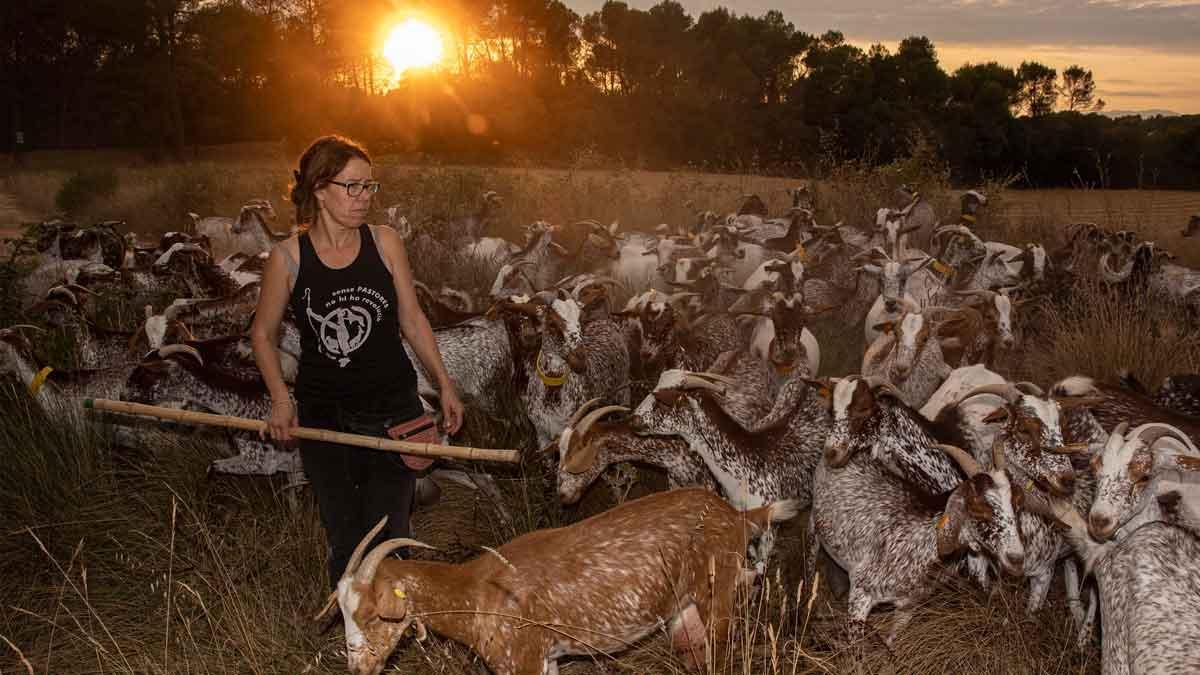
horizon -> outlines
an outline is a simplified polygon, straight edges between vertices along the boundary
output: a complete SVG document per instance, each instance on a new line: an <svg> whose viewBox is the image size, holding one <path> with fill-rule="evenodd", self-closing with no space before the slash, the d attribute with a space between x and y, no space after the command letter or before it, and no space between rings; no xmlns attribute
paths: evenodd
<svg viewBox="0 0 1200 675"><path fill-rule="evenodd" d="M1194 31L1200 24L1200 0L1059 0L1055 2L1033 2L1029 0L953 0L948 3L909 3L901 10L877 0L849 0L832 9L812 3L765 0L678 0L692 18L722 6L740 15L760 16L775 8L797 29L816 36L833 29L841 32L849 43L864 49L878 42L893 52L902 38L923 34L934 43L942 69L951 74L962 64L994 62L1014 69L1026 60L1038 61L1060 72L1074 63L1092 71L1097 85L1096 96L1106 102L1105 110L1136 111L1159 109L1181 114L1200 114L1200 45L1195 42ZM605 0L563 0L572 9L582 15L599 10ZM624 0L630 7L645 10L657 4L659 0Z"/></svg>

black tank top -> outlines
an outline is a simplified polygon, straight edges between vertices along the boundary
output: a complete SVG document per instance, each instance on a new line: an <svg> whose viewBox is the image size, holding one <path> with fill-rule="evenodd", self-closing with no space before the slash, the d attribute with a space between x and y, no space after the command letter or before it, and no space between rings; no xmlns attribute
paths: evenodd
<svg viewBox="0 0 1200 675"><path fill-rule="evenodd" d="M300 400L333 400L341 403L366 402L401 391L416 389L416 373L403 347L399 328L398 305L393 279L377 249L368 225L359 226L360 250L354 261L345 268L333 269L324 265L317 255L307 231L299 236L300 262L290 301L301 335L301 354L294 395Z"/></svg>

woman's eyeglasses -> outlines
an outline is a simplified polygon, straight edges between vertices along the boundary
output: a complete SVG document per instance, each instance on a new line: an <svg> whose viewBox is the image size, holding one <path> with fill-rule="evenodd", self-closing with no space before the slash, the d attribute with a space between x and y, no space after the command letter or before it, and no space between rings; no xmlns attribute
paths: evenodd
<svg viewBox="0 0 1200 675"><path fill-rule="evenodd" d="M343 183L338 181L330 180L326 182L346 188L349 197L354 198L358 197L366 190L369 194L373 195L378 193L381 187L381 183L373 181L367 182L357 182Z"/></svg>

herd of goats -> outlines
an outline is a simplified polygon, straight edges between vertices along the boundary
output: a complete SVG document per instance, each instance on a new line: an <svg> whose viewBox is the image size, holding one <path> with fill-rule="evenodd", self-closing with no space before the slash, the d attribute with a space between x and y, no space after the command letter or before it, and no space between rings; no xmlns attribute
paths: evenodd
<svg viewBox="0 0 1200 675"><path fill-rule="evenodd" d="M964 573L985 588L998 575L1027 577L1027 611L1039 612L1058 570L1080 645L1091 642L1100 619L1104 673L1200 671L1200 375L1173 374L1154 392L1127 376L1112 385L1080 374L1055 383L1012 382L996 371L1017 346L1021 305L1086 283L1178 306L1181 321L1200 327L1200 272L1174 263L1170 252L1129 232L1072 224L1062 247L985 241L975 226L988 198L968 190L951 225L911 188L871 223L819 225L810 190L799 186L786 213L772 218L761 199L748 195L736 213L700 212L694 223L631 233L590 220L569 224L531 223L520 245L493 235L502 199L489 191L472 215L414 228L397 208L387 209L388 222L404 236L441 354L472 415L496 421L524 413L537 436L525 452L554 472L559 500L574 504L596 480L615 481L609 467L650 466L666 472L670 488L562 528L532 532L460 565L394 560L387 552L415 541L392 541L366 553L364 538L327 609L342 608L351 671L377 674L405 631L430 629L471 646L496 673L556 673L560 656L611 654L664 627L680 657L696 667L723 656L722 624L731 617L735 587L756 581L773 554L772 524L807 511L808 580L820 560L845 573L850 635L861 635L874 606L894 604L889 644L942 574ZM12 252L27 267L20 296L27 323L0 329L0 372L18 379L47 410L77 409L80 397L103 397L261 419L270 405L246 335L266 254L278 240L271 203L256 199L235 218L195 217L193 226L149 244L111 221L86 228L54 220L34 227ZM213 462L215 472L257 475L288 474L290 486L304 484L297 454L247 435L230 438L238 454ZM858 374L820 378L820 344L808 325L833 323L865 348ZM72 368L48 368L40 334L64 330L74 340ZM139 311L137 330L122 332L97 326L115 298ZM443 468L426 480L448 478L503 500L488 474ZM300 334L289 316L279 343L287 381L295 376ZM448 288L435 274L467 268L486 271L490 286ZM415 358L423 401L437 412L437 392ZM1186 225L1185 238L1200 231L1199 214Z"/></svg>

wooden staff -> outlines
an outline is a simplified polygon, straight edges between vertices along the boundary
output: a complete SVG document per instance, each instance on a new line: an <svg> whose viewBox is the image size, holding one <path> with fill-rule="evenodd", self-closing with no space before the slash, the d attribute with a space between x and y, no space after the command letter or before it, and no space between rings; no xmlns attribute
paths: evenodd
<svg viewBox="0 0 1200 675"><path fill-rule="evenodd" d="M289 430L294 437L363 447L418 456L441 457L470 460L519 463L519 451L508 449L493 449L443 445L430 443L420 443L305 427L294 427ZM202 424L251 431L267 432L268 424L261 420L189 411L108 399L94 399L88 398L83 401L84 408L136 415L143 415L190 424Z"/></svg>

